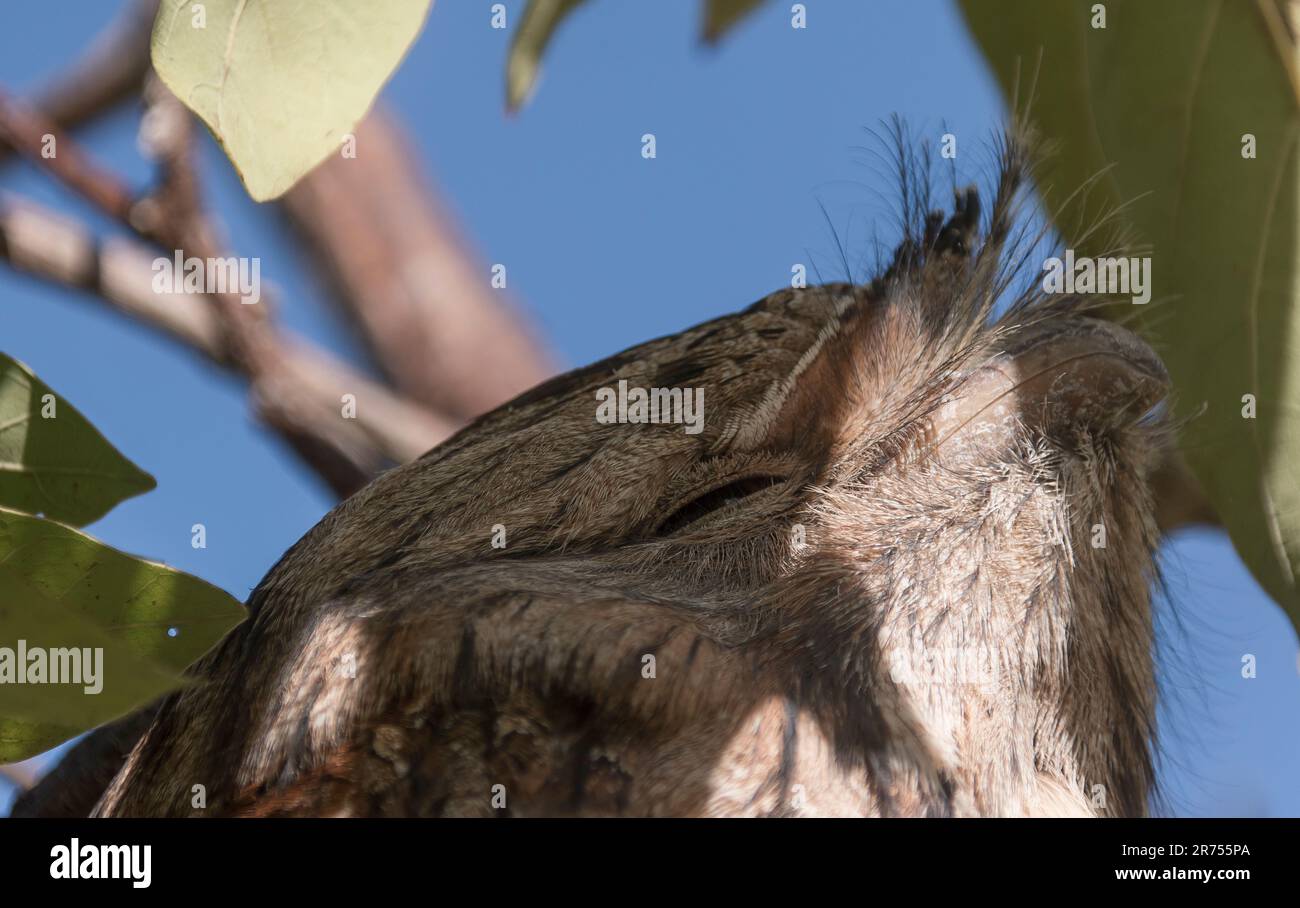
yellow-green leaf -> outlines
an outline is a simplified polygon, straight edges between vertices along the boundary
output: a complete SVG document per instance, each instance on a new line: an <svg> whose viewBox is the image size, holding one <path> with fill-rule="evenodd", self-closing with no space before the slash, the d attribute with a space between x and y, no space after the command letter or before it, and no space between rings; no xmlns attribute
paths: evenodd
<svg viewBox="0 0 1300 908"><path fill-rule="evenodd" d="M78 730L57 724L0 717L0 764L19 762L51 749L79 734Z"/></svg>
<svg viewBox="0 0 1300 908"><path fill-rule="evenodd" d="M0 505L80 526L97 520L119 502L155 488L155 480L120 454L79 412L38 379L22 364L0 353Z"/></svg>
<svg viewBox="0 0 1300 908"><path fill-rule="evenodd" d="M507 108L515 111L527 100L535 84L540 68L541 57L559 23L584 0L530 0L513 37L507 60Z"/></svg>
<svg viewBox="0 0 1300 908"><path fill-rule="evenodd" d="M163 0L156 18L152 41L152 64L167 86L208 125L239 172L250 195L260 201L277 197L339 146L365 113L420 31L433 0L206 0L201 4Z"/></svg>
<svg viewBox="0 0 1300 908"><path fill-rule="evenodd" d="M1181 433L1184 453L1253 574L1300 626L1296 576L1300 563L1300 323L1295 305L1300 287L1300 106L1296 51L1277 0L1227 3L1207 0L1109 0L1102 28L1093 3L1076 0L962 0L967 21L1008 98L1018 89L1021 101L1036 82L1031 118L1056 148L1039 177L1039 188L1053 187L1056 200L1109 166L1085 201L1066 206L1056 222L1070 244L1102 209L1127 205L1122 215L1138 241L1152 248L1153 304L1136 311L1139 326L1162 354L1174 380L1177 413L1188 420Z"/></svg>
<svg viewBox="0 0 1300 908"><path fill-rule="evenodd" d="M119 552L67 526L0 508L0 763L22 759L143 705L182 683L181 672L245 616L242 607L227 593L190 575ZM66 669L75 665L82 673L82 683L18 683L17 666L30 664L37 649L44 653L47 680L56 655Z"/></svg>
<svg viewBox="0 0 1300 908"><path fill-rule="evenodd" d="M192 575L121 552L62 524L0 508L0 566L88 626L96 626L120 641L134 657L180 672L208 650L212 644L246 615L242 606L226 592ZM0 616L0 639L11 638L10 626ZM0 606L9 616L4 589L0 586Z"/></svg>
<svg viewBox="0 0 1300 908"><path fill-rule="evenodd" d="M179 674L141 657L118 636L74 608L68 608L43 593L10 568L0 564L0 718L28 723L35 732L41 724L58 726L77 734L122 715L182 683ZM42 739L41 746L49 748L49 740Z"/></svg>

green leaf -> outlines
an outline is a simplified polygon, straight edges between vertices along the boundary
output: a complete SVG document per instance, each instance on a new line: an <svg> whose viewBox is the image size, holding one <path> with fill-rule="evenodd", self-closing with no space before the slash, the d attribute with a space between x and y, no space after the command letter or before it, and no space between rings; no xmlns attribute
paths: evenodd
<svg viewBox="0 0 1300 908"><path fill-rule="evenodd" d="M557 27L583 0L529 0L520 24L515 32L508 56L506 77L507 95L507 108L512 111L519 109L528 99L534 89L540 70L541 59ZM761 4L762 0L703 0L703 33L706 41L715 42L728 30Z"/></svg>
<svg viewBox="0 0 1300 908"><path fill-rule="evenodd" d="M0 565L0 759L9 762L28 758L91 728L114 719L183 683L180 676L139 658L99 627L83 621L23 580L16 572Z"/></svg>
<svg viewBox="0 0 1300 908"><path fill-rule="evenodd" d="M67 526L0 508L0 566L88 624L97 626L121 641L137 657L179 672L203 655L216 640L245 617L243 606L225 591L192 575L123 553ZM0 639L6 635L7 626L0 621Z"/></svg>
<svg viewBox="0 0 1300 908"><path fill-rule="evenodd" d="M363 116L420 31L433 0L206 0L198 12L192 3L167 0L160 6L152 37L152 64L167 86L208 125L236 167L250 195L259 201L276 198L335 149Z"/></svg>
<svg viewBox="0 0 1300 908"><path fill-rule="evenodd" d="M1030 118L1057 148L1038 178L1040 188L1054 188L1057 200L1111 164L1085 200L1066 206L1055 221L1070 243L1101 210L1126 205L1122 215L1138 241L1152 248L1152 305L1136 310L1139 327L1162 354L1174 379L1176 412L1187 421L1180 433L1185 457L1220 515L1238 551L1255 576L1300 627L1296 574L1300 560L1300 385L1300 326L1295 305L1300 279L1300 155L1300 106L1296 51L1276 2L1227 3L1192 0L1113 0L1105 4L1106 28L1092 27L1092 3L1067 0L962 0L967 21L1007 96L1024 99L1037 78ZM1255 395L1256 419L1243 418L1243 395ZM1243 158L1243 137L1255 136L1257 158ZM1078 253L1093 254L1084 241Z"/></svg>
<svg viewBox="0 0 1300 908"><path fill-rule="evenodd" d="M519 25L515 32L508 55L506 79L507 87L507 106L509 110L517 110L530 96L539 73L541 57L559 23L585 0L530 0Z"/></svg>
<svg viewBox="0 0 1300 908"><path fill-rule="evenodd" d="M79 412L38 379L22 364L0 353L0 506L9 507L79 526L97 520L119 502L155 488L155 481L120 454Z"/></svg>
<svg viewBox="0 0 1300 908"><path fill-rule="evenodd" d="M53 600L6 566L0 566L0 680L0 718L47 724L83 731L122 715L181 684L181 676L142 658L99 625ZM38 663L43 676L35 676ZM54 678L56 664L61 677Z"/></svg>
<svg viewBox="0 0 1300 908"><path fill-rule="evenodd" d="M0 764L20 762L47 751L81 733L75 729L51 723L38 722L0 717Z"/></svg>
<svg viewBox="0 0 1300 908"><path fill-rule="evenodd" d="M181 672L245 616L242 607L227 593L190 575L116 551L67 526L0 508L0 648L0 660L16 657L20 639L27 648L86 648L102 650L102 688L99 693L86 694L85 685L0 683L0 720L10 720L0 744L7 754L48 748L51 735L72 736L137 708L181 683Z"/></svg>
<svg viewBox="0 0 1300 908"><path fill-rule="evenodd" d="M705 40L711 43L719 41L726 32L761 4L762 0L705 0L703 35Z"/></svg>

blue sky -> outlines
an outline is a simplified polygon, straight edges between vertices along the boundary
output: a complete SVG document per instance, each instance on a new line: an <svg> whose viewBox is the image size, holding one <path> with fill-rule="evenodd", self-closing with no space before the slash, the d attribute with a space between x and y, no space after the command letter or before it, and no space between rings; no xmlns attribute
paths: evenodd
<svg viewBox="0 0 1300 908"><path fill-rule="evenodd" d="M788 282L792 263L814 261L828 277L841 277L837 244L820 205L852 251L867 254L873 223L889 239L891 178L869 162L870 129L897 111L918 136L958 135L960 172L978 178L986 141L1002 121L1005 108L953 5L937 0L885 0L857 3L810 0L806 32L788 28L788 2L770 3L714 49L700 44L697 0L592 0L556 33L534 101L515 117L504 115L503 70L509 33L490 29L488 0L438 0L423 34L383 96L410 128L417 152L485 262L507 264L511 289L567 367L744 306ZM325 513L333 499L278 441L251 422L242 385L91 301L0 269L0 349L26 362L159 482L158 490L122 505L89 531L110 544L193 572L243 598L282 552ZM1190 815L1300 815L1300 693L1296 635L1278 608L1261 593L1220 533L1194 530L1175 537L1162 556L1172 602L1163 611L1160 660L1170 697L1162 711L1162 784L1172 812ZM218 149L208 141L203 151L207 191L239 254L261 256L263 279L275 282L285 324L316 342L359 361L359 347L327 305L307 265L284 240L276 212L249 201ZM22 94L44 83L109 21L119 4L102 0L66 0L55 5L7 3L0 17L0 87ZM142 186L149 175L135 148L136 111L121 111L82 136L99 159ZM109 231L110 225L26 165L0 167L0 189L26 194ZM208 548L190 548L190 526L206 524ZM642 160L639 138L656 134L658 158ZM1240 678L1241 656L1256 655L1258 678ZM523 3L507 2L512 26ZM0 812L10 799L0 784Z"/></svg>

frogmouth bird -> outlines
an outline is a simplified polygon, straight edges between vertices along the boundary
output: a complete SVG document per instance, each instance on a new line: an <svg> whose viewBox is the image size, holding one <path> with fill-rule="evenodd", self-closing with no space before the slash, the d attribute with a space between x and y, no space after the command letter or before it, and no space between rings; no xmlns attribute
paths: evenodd
<svg viewBox="0 0 1300 908"><path fill-rule="evenodd" d="M282 557L248 599L249 616L192 669L190 685L86 741L85 754L118 754L77 780L78 753L28 803L100 815L731 816L1142 815L1153 784L1154 682L1151 586L1157 537L1147 476L1163 447L1166 371L1143 340L1095 313L1095 299L1016 288L1017 204L1030 160L1017 140L1006 141L987 207L974 189L957 191L951 213L932 212L912 181L902 243L871 280L779 289L743 310L640 345L548 381L489 413L416 461L390 471L335 508ZM669 420L597 419L598 406L618 387L701 392L697 432Z"/></svg>

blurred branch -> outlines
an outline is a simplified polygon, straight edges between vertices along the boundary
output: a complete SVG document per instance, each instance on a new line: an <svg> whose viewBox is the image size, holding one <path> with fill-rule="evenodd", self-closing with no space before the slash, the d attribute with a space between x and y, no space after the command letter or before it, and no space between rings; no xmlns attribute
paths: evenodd
<svg viewBox="0 0 1300 908"><path fill-rule="evenodd" d="M314 255L338 302L359 328L380 367L403 394L451 416L467 420L506 401L553 374L554 366L517 311L505 300L504 291L491 288L488 268L473 259L421 174L400 126L388 112L377 108L356 129L354 158L335 154L310 173L282 199L283 210Z"/></svg>
<svg viewBox="0 0 1300 908"><path fill-rule="evenodd" d="M155 324L248 379L259 417L276 431L341 495L351 494L387 464L411 459L455 430L452 422L434 417L297 342L285 340L264 313L266 305L246 306L233 291L204 297L153 293L153 257L137 247L96 242L84 227L71 226L28 203L16 206L10 201L3 210L0 253L21 269L99 294L104 301ZM202 259L221 257L212 228L203 217L188 163L180 163L189 150L187 138L158 136L164 176L158 195L135 202L127 188L77 149L74 141L41 115L0 95L0 135L83 197L142 236L167 249ZM342 417L343 394L356 396L356 420ZM55 135L57 154L51 159L40 155L44 135Z"/></svg>
<svg viewBox="0 0 1300 908"><path fill-rule="evenodd" d="M131 0L122 13L63 74L37 95L34 105L52 122L65 130L85 123L138 93L150 68L149 42L159 0ZM0 138L0 162L15 149Z"/></svg>
<svg viewBox="0 0 1300 908"><path fill-rule="evenodd" d="M401 393L429 411L425 414L369 382L349 376L348 386L365 388L371 406L400 420L385 429L371 413L370 439L390 454L444 438L461 422L500 404L554 372L548 356L500 291L490 289L488 271L472 258L421 176L397 122L377 110L358 129L356 158L333 157L303 180L283 202L285 212L316 259L337 301L359 328L380 369ZM220 247L202 206L191 158L191 117L150 75L149 39L159 0L132 0L122 14L61 77L40 94L32 109L0 99L0 160L15 146L100 209L145 239L199 258L219 257ZM345 464L350 459L370 465L376 457L338 439L323 447L312 440L325 426L309 427L286 401L319 410L322 388L337 389L343 368L299 343L287 361L264 313L270 306L249 307L215 293L206 305L185 305L204 301L181 295L140 293L142 251L107 238L101 245L67 222L51 227L51 219L29 205L6 216L77 242L65 251L35 249L25 233L19 246L28 263L45 265L46 275L107 296L106 301L199 350L208 358L248 377L262 418L286 437L344 495L368 478ZM112 175L98 169L63 132L136 95L147 85L143 136L158 156L162 181L151 198L138 199ZM54 136L58 154L51 159L32 154L46 135ZM327 449L343 445L355 453L341 460ZM296 393L295 384L307 378L312 393Z"/></svg>
<svg viewBox="0 0 1300 908"><path fill-rule="evenodd" d="M357 324L378 365L399 391L430 412L425 413L351 373L348 387L364 387L371 407L398 420L384 427L372 411L369 425L371 445L403 460L447 436L460 423L509 399L553 373L551 361L500 292L489 288L487 270L473 260L421 177L396 121L378 111L358 128L358 156L332 158L302 181L284 201L284 209L320 265L338 302ZM149 241L199 258L220 257L220 245L202 206L191 160L191 117L149 74L149 39L158 0L135 0L75 64L40 95L33 109L0 98L0 160L15 146L101 210ZM49 277L105 295L108 303L159 328L249 379L259 414L344 495L374 474L375 453L340 438L321 446L323 388L338 389L343 367L299 344L287 360L264 313L270 306L247 307L230 295L212 294L206 305L177 305L174 297L201 304L197 298L139 292L144 252L109 239L97 244L82 231L25 205L5 216L76 243L63 251L33 248L30 234L20 236L20 253ZM141 132L159 159L162 182L153 196L139 200L112 175L98 169L63 131L139 93L143 86L148 108ZM46 135L54 137L57 155L38 159L33 153ZM304 423L302 407L320 412ZM298 393L297 383L307 380L310 393ZM340 446L354 453L340 459Z"/></svg>
<svg viewBox="0 0 1300 908"><path fill-rule="evenodd" d="M98 240L86 226L24 199L0 195L0 258L8 261L15 269L56 284L89 293L108 306L169 336L222 367L239 373L238 365L227 356L218 312L206 296L181 292L156 293L152 288L154 252L142 244L118 236ZM281 417L303 431L299 423L315 421L314 433L331 439L330 444L346 454L345 459L367 478L390 462L409 461L454 431L455 426L405 401L335 359L289 336L277 336L277 351L294 392L280 389L301 405L308 419L294 419L292 412ZM340 399L345 392L357 395L357 419L345 420L340 417Z"/></svg>
<svg viewBox="0 0 1300 908"><path fill-rule="evenodd" d="M11 194L0 195L0 255L16 269L45 280L100 296L103 302L159 330L199 352L214 363L229 368L216 313L202 296L178 292L156 293L151 288L154 253L143 245L118 237L96 238L85 225Z"/></svg>
<svg viewBox="0 0 1300 908"><path fill-rule="evenodd" d="M111 217L128 224L133 203L132 193L112 175L101 169L80 151L75 142L47 117L36 113L0 92L0 139L48 171L72 190Z"/></svg>

